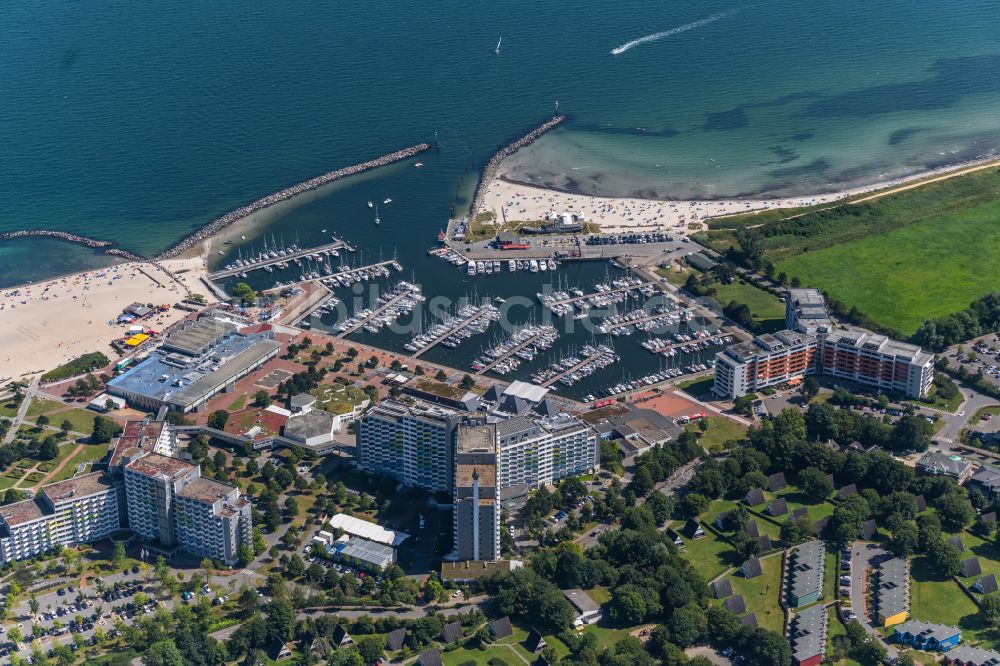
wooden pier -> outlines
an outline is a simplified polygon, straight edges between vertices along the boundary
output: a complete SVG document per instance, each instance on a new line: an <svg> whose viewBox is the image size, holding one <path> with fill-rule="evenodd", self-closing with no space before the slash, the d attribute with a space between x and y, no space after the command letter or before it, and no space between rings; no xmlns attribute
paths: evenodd
<svg viewBox="0 0 1000 666"><path fill-rule="evenodd" d="M293 286L309 283L318 283L323 284L323 280L328 280L340 276L348 276L378 267L387 266L394 268L398 266L398 271L403 269L400 263L394 259L387 260L344 271L335 272L328 275L321 275L314 277L296 280L279 286L264 290L262 293L267 293L281 290ZM335 285L334 288L340 287L340 285Z"/></svg>
<svg viewBox="0 0 1000 666"><path fill-rule="evenodd" d="M571 305L577 302L586 301L594 297L609 296L638 290L643 287L648 286L656 286L652 283L646 282L637 285L619 288L613 288L609 290L591 293L556 301L542 302L543 307L551 309L553 307L563 305Z"/></svg>
<svg viewBox="0 0 1000 666"><path fill-rule="evenodd" d="M413 292L409 290L405 290L395 295L387 302L373 311L374 312L354 326L342 332L336 334L334 338L345 338L362 328L369 322L397 304L405 298L413 296Z"/></svg>
<svg viewBox="0 0 1000 666"><path fill-rule="evenodd" d="M450 337L456 334L468 326L474 321L485 316L485 308L481 305L474 314L449 328L449 330L442 334L420 349L415 352L410 353L411 358L417 358Z"/></svg>

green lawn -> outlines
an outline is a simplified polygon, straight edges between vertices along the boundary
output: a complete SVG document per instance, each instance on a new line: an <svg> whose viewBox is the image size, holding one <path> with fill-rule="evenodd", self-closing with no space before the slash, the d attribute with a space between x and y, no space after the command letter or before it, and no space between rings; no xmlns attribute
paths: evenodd
<svg viewBox="0 0 1000 666"><path fill-rule="evenodd" d="M227 411L238 411L244 408L246 400L246 395L242 394L227 407Z"/></svg>
<svg viewBox="0 0 1000 666"><path fill-rule="evenodd" d="M48 399L34 398L31 402L26 413L26 419L32 419L41 414L49 412L65 406L62 403Z"/></svg>
<svg viewBox="0 0 1000 666"><path fill-rule="evenodd" d="M912 580L910 617L919 620L959 626L963 634L963 642L973 644L986 640L988 631L980 620L977 607L953 580L941 577L931 570L922 558L916 558L912 564L911 574Z"/></svg>
<svg viewBox="0 0 1000 666"><path fill-rule="evenodd" d="M840 636L846 636L846 629L837 616L835 608L828 608L828 618L827 651L828 655L832 653L832 642L835 637ZM834 666L862 666L859 662L849 658L846 658L833 662Z"/></svg>
<svg viewBox="0 0 1000 666"><path fill-rule="evenodd" d="M64 420L69 421L71 425L70 430L83 433L89 436L93 431L94 413L83 409L74 408L66 411L50 414L50 426L61 427Z"/></svg>
<svg viewBox="0 0 1000 666"><path fill-rule="evenodd" d="M716 291L715 300L724 307L732 301L746 305L749 309L754 320L761 325L764 332L771 332L785 328L785 304L774 295L747 282L737 280L730 284L715 283L713 286Z"/></svg>
<svg viewBox="0 0 1000 666"><path fill-rule="evenodd" d="M822 244L816 249L779 261L777 270L799 278L804 284L820 288L850 306L854 306L878 322L908 334L912 333L928 318L939 317L963 310L975 299L995 289L1000 273L1000 226L995 224L1000 215L1000 199L963 209L932 216L881 235L867 237L836 245Z"/></svg>
<svg viewBox="0 0 1000 666"><path fill-rule="evenodd" d="M686 381L678 384L678 388L686 392L696 398L709 394L714 384L714 375Z"/></svg>
<svg viewBox="0 0 1000 666"><path fill-rule="evenodd" d="M705 530L706 536L697 540L685 539L685 546L680 552L693 566L696 571L706 580L711 580L719 576L729 567L735 567L741 565L741 559L728 543L717 538L712 532Z"/></svg>
<svg viewBox="0 0 1000 666"><path fill-rule="evenodd" d="M931 408L953 413L955 413L963 401L963 397L960 393L950 399L944 399L937 395L937 387L932 385L928 393L927 401L921 400L908 400L905 402L920 406L927 406ZM987 406L986 410L991 409Z"/></svg>
<svg viewBox="0 0 1000 666"><path fill-rule="evenodd" d="M49 483L64 480L75 475L78 465L87 462L95 462L100 460L106 455L110 445L106 443L98 445L85 445L84 449L68 461L62 469L50 479Z"/></svg>
<svg viewBox="0 0 1000 666"><path fill-rule="evenodd" d="M730 579L735 594L741 594L744 598L748 611L756 614L759 626L779 633L783 632L783 613L779 604L782 586L781 581L781 557L779 555L762 559L763 575L747 580L737 573L731 574Z"/></svg>
<svg viewBox="0 0 1000 666"><path fill-rule="evenodd" d="M702 446L711 453L722 451L724 442L732 440L741 440L747 431L747 427L721 416L709 416L704 419L709 428L702 434L698 423L691 423L685 428L700 434L699 440Z"/></svg>
<svg viewBox="0 0 1000 666"><path fill-rule="evenodd" d="M17 479L13 479L7 476L0 476L0 490L5 490L12 487L16 482Z"/></svg>

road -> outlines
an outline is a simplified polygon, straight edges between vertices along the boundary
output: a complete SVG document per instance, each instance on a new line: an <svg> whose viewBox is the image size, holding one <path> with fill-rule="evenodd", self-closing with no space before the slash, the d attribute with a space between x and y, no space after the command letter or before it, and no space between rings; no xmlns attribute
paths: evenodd
<svg viewBox="0 0 1000 666"><path fill-rule="evenodd" d="M10 427L3 440L3 444L8 444L12 442L18 430L24 419L38 388L40 375L36 375L31 381L25 392L25 396L20 405L17 413L11 423Z"/></svg>
<svg viewBox="0 0 1000 666"><path fill-rule="evenodd" d="M883 641L873 627L868 608L866 608L866 571L876 564L878 560L891 557L891 554L881 548L868 543L859 541L852 544L851 591L850 596L852 608L858 617L858 621L868 633L875 637L886 649L889 658L896 658L899 654L894 647Z"/></svg>
<svg viewBox="0 0 1000 666"><path fill-rule="evenodd" d="M963 428L967 427L971 418L983 407L1000 404L997 400L962 387L961 391L964 400L958 411L959 413L954 414L947 412L922 408L921 411L932 412L937 415L944 421L944 425L935 437L936 442L946 445L958 444L959 434ZM943 449L950 449L950 446L944 446Z"/></svg>

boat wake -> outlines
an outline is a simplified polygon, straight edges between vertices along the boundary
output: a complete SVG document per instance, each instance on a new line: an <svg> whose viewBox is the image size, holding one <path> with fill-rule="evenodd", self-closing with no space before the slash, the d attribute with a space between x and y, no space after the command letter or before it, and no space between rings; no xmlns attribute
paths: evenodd
<svg viewBox="0 0 1000 666"><path fill-rule="evenodd" d="M613 55L619 55L634 47L642 44L660 40L671 36L707 25L730 15L737 10L732 10L710 16L703 19L679 26L666 31L655 33L638 38L625 43L609 51Z"/></svg>

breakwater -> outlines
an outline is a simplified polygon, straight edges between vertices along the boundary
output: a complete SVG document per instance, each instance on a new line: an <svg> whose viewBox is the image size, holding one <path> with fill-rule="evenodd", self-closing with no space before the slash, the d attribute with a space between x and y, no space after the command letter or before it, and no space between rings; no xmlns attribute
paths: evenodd
<svg viewBox="0 0 1000 666"><path fill-rule="evenodd" d="M227 213L204 226L197 231L184 238L157 256L157 259L169 258L179 254L230 225L254 213L291 198L301 193L349 176L355 175L409 158L429 149L430 145L425 142L388 154L366 162L338 169L302 182L266 196Z"/></svg>
<svg viewBox="0 0 1000 666"><path fill-rule="evenodd" d="M485 194L485 190L495 177L500 164L502 160L533 142L545 133L567 120L566 115L555 116L536 127L515 141L499 149L486 163L483 169L472 200L469 211L469 219L474 218L480 211Z"/></svg>
<svg viewBox="0 0 1000 666"><path fill-rule="evenodd" d="M110 241L100 240L60 231L39 229L40 230L20 230L0 233L0 240L35 237L50 238L69 242L91 248L103 248L112 246L114 243Z"/></svg>

